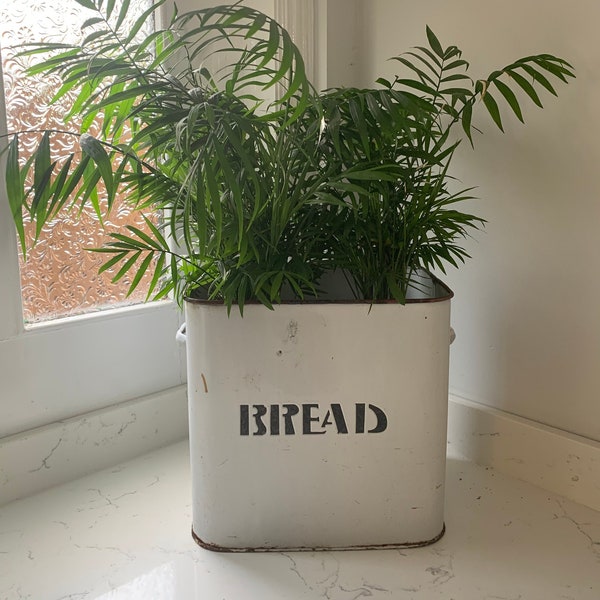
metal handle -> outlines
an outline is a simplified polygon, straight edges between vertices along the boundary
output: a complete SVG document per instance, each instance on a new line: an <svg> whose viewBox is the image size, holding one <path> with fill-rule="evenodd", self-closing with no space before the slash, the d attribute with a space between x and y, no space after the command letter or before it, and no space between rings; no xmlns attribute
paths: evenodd
<svg viewBox="0 0 600 600"><path fill-rule="evenodd" d="M186 332L186 323L184 322L179 328L176 333L176 340L181 343L185 344L187 339Z"/></svg>
<svg viewBox="0 0 600 600"><path fill-rule="evenodd" d="M456 334L454 329L451 326L450 331L450 345L454 342L456 338Z"/></svg>

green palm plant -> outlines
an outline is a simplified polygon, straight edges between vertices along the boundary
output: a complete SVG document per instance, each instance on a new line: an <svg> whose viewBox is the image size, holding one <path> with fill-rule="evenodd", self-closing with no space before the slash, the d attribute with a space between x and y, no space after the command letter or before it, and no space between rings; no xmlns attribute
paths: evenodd
<svg viewBox="0 0 600 600"><path fill-rule="evenodd" d="M516 91L540 106L539 88L556 95L551 78L567 82L574 72L567 62L547 54L524 58L478 81L467 77L468 64L454 45L444 49L433 33L427 28L428 45L396 58L408 74L372 89L334 89L319 93L308 82L302 56L286 31L270 17L239 3L173 15L166 27L140 37L142 26L165 2L158 0L128 28L124 24L129 2L74 0L92 12L83 29L87 34L79 46L33 42L21 53L41 57L29 72L59 75L63 83L54 100L78 90L69 116L82 117L81 129L69 133L79 139L80 150L64 156L51 156L50 139L56 132L42 130L32 159L20 159L25 132L12 132L6 148L7 193L16 227L25 253L24 215L36 222L38 233L46 222L70 208L91 205L99 214L109 212L118 192L146 217L147 231L131 226L112 235L109 244L94 250L108 256L102 269L115 268L115 280L132 273L131 292L147 271L153 273L148 298L173 294L179 302L190 293L222 301L229 307L255 300L269 306L284 299L319 296L322 274L337 269L344 273L356 297L373 301L392 298L403 303L414 271L459 264L467 256L459 241L484 221L454 207L469 191L451 192L449 166L459 140L450 136L457 126L473 142L473 111L481 104L499 128L503 128L497 98L502 98L521 121L523 117ZM159 211L164 217L159 225L149 217ZM92 137L88 128L95 122L100 133Z"/></svg>
<svg viewBox="0 0 600 600"><path fill-rule="evenodd" d="M449 169L455 151L461 142L461 133L473 144L473 112L481 104L497 127L503 130L499 101L505 103L522 123L523 115L516 91L540 107L539 88L557 96L551 78L567 83L574 74L571 65L559 58L546 54L525 57L482 79L474 80L467 74L469 66L456 46L443 47L433 32L427 27L428 47L418 47L393 59L401 63L407 73L391 82L383 79L378 80L379 87L372 89L338 89L327 91L320 99L329 129L326 158L341 164L340 171L354 165L361 165L365 180L340 189L337 200L340 211L335 236L335 265L343 270L355 295L364 298L405 300L408 289L419 285L412 277L416 272L436 268L444 272L447 264L458 267L468 256L461 243L472 230L484 225L483 219L458 209L457 203L471 198L469 189L456 191Z"/></svg>

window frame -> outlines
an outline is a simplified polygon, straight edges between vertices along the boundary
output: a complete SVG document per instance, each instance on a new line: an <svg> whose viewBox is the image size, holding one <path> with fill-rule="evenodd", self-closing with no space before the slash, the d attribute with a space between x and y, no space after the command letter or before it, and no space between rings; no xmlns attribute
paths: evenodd
<svg viewBox="0 0 600 600"><path fill-rule="evenodd" d="M182 319L181 311L173 301L167 301L116 308L24 326L16 234L6 195L3 156L0 160L0 415L0 438L160 391L185 383L185 350L175 341L175 333ZM0 136L7 133L2 76L0 67ZM6 144L6 138L0 138L0 144Z"/></svg>

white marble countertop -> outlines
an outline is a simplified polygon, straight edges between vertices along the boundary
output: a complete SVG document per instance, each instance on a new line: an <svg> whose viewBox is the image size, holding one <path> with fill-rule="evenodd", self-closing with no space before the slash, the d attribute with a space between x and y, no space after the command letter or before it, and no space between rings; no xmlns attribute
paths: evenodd
<svg viewBox="0 0 600 600"><path fill-rule="evenodd" d="M535 487L450 456L448 463L446 511L447 533L441 541L429 547L406 550L249 554L222 554L209 552L195 545L190 535L191 515L188 452L186 443L180 443L0 508L0 599L5 600L246 600L297 600L304 599L355 600L360 598L433 600L598 600L600 596L600 514Z"/></svg>

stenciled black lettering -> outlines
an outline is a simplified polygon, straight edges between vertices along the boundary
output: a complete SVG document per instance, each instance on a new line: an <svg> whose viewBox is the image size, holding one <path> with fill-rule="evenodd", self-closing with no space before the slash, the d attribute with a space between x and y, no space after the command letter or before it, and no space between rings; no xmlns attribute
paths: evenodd
<svg viewBox="0 0 600 600"><path fill-rule="evenodd" d="M344 410L343 405L339 403L332 403L324 416L319 415L320 406L316 402L299 405L294 404L250 405L240 405L240 436L263 436L269 433L273 436L281 435L281 423L283 419L283 432L287 435L294 435L298 433L305 435L313 435L324 434L334 424L338 434L349 434L348 424ZM388 424L388 419L384 410L373 404L355 403L355 433L359 434L370 433L381 433L387 430ZM294 423L294 417L302 412L298 429ZM251 420L255 424L252 432ZM373 416L367 416L368 410Z"/></svg>
<svg viewBox="0 0 600 600"><path fill-rule="evenodd" d="M369 409L375 414L377 421L376 426L368 431L368 433L381 433L387 429L387 417L383 410L376 406L369 403Z"/></svg>
<svg viewBox="0 0 600 600"><path fill-rule="evenodd" d="M341 405L336 403L337 404L331 404L331 411L333 415L337 430L338 434L347 434L348 430L344 414Z"/></svg>
<svg viewBox="0 0 600 600"><path fill-rule="evenodd" d="M293 421L293 417L299 413L299 406L292 404L283 404L284 411L283 415L284 423L284 431L286 435L291 435L295 434L295 431Z"/></svg>
<svg viewBox="0 0 600 600"><path fill-rule="evenodd" d="M262 417L266 415L267 411L267 407L263 405L253 405L254 410L253 417L255 421L256 431L252 434L255 436L261 436L266 434L267 429L262 419Z"/></svg>
<svg viewBox="0 0 600 600"><path fill-rule="evenodd" d="M356 422L355 433L365 433L365 403L356 403Z"/></svg>
<svg viewBox="0 0 600 600"><path fill-rule="evenodd" d="M326 430L318 431L314 431L312 428L312 423L316 423L320 421L320 417L312 415L312 410L316 408L316 409L320 408L318 404L303 404L302 407L303 434L307 435L320 434L324 434Z"/></svg>
<svg viewBox="0 0 600 600"><path fill-rule="evenodd" d="M279 435L280 431L280 416L279 405L270 405L270 435Z"/></svg>
<svg viewBox="0 0 600 600"><path fill-rule="evenodd" d="M240 435L245 436L249 435L249 405L240 405Z"/></svg>

